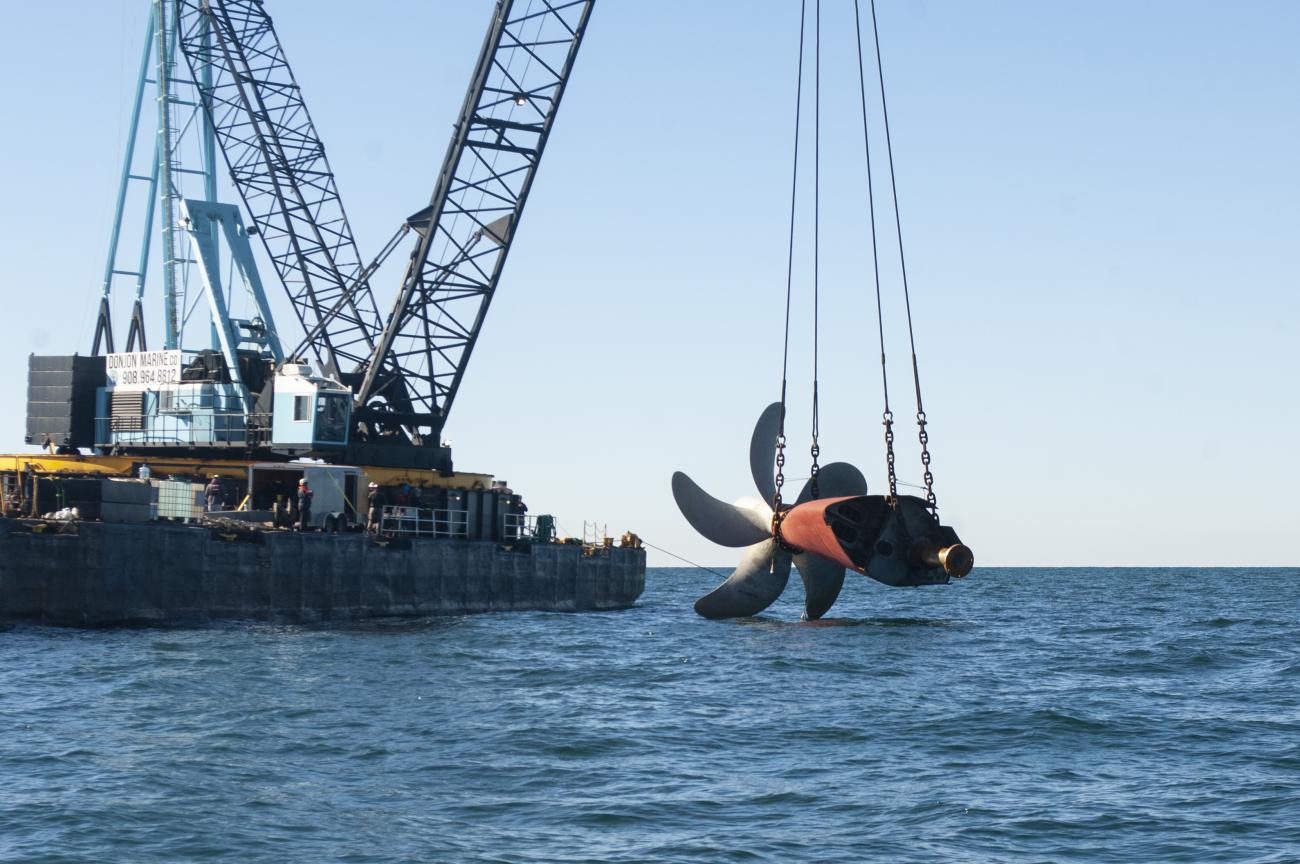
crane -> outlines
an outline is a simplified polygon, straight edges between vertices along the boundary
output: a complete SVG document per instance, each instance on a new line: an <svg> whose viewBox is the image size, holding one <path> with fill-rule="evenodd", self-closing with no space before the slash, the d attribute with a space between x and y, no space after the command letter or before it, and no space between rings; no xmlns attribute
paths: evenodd
<svg viewBox="0 0 1300 864"><path fill-rule="evenodd" d="M363 267L324 149L261 0L176 0L179 39L234 183L307 335L303 348L312 351L327 372L350 386L354 394L353 418L366 440L353 442L353 461L435 468L443 459L439 439L490 305L591 14L594 0L522 2L498 0L429 204L406 220L372 265ZM416 234L413 250L388 316L377 315L369 277L403 235Z"/></svg>
<svg viewBox="0 0 1300 864"><path fill-rule="evenodd" d="M428 203L403 221L370 264L364 263L322 141L262 0L153 0L91 356L33 358L29 372L28 441L56 447L145 454L178 447L215 457L233 452L276 458L312 455L336 462L388 468L451 471L450 450L440 436L491 304L591 14L594 0L498 0ZM161 222L165 329L162 351L146 351L142 304L155 210ZM296 350L285 351L251 250L257 236L304 334ZM147 183L141 255L134 271L117 262L129 188ZM412 234L414 245L386 316L379 311L371 281L383 261ZM135 304L126 354L115 354L109 301L118 278L135 280ZM137 132L149 84L157 96L158 122L151 159L136 152ZM208 346L196 351L185 322L204 306L212 317ZM218 151L244 208L217 201L216 162ZM249 318L235 318L235 282L244 287ZM184 186L191 174L203 177L201 197ZM201 156L201 170L182 163L183 154Z"/></svg>

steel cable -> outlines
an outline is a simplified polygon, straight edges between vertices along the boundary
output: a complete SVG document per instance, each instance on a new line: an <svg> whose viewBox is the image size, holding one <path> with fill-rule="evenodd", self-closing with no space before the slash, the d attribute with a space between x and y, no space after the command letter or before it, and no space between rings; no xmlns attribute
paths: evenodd
<svg viewBox="0 0 1300 864"><path fill-rule="evenodd" d="M882 423L885 434L887 473L890 503L897 506L897 489L896 462L894 450L893 415L890 407L887 368L887 356L883 326L883 310L878 247L878 232L874 200L874 183L872 166L868 117L865 92L865 73L864 54L861 35L860 0L854 0L855 24L859 72L861 110L868 191L868 197L873 263L873 270L881 366L883 403Z"/></svg>
<svg viewBox="0 0 1300 864"><path fill-rule="evenodd" d="M783 469L785 462L785 428L787 389L794 244L795 233L801 114L802 79L806 21L806 0L801 1L798 60L796 80L796 95L791 193L784 330L783 335L783 352L779 423L776 453L775 491L772 506L774 517L774 526L779 540L779 527L784 479Z"/></svg>
<svg viewBox="0 0 1300 864"><path fill-rule="evenodd" d="M918 438L921 448L921 459L927 491L927 501L937 518L937 502L933 487L933 476L930 469L931 458L928 449L927 419L923 407L910 301L901 228L901 220L887 106L875 0L870 0L871 5L873 32L881 99L882 115L887 151L893 207L894 211L902 284L908 323L908 332L917 410Z"/></svg>
<svg viewBox="0 0 1300 864"><path fill-rule="evenodd" d="M813 273L813 362L811 463L810 472L810 492L813 499L819 498L819 373L818 365L819 353L819 271L820 249L820 60L820 0L815 1L815 76L814 141L814 250Z"/></svg>

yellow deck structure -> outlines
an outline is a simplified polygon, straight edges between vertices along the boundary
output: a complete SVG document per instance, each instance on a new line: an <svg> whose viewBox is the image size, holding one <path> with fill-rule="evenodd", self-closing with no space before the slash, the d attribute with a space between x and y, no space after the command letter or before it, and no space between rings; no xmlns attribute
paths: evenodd
<svg viewBox="0 0 1300 864"><path fill-rule="evenodd" d="M60 455L45 453L27 454L0 454L0 474L32 474L40 476L94 476L132 478L137 477L140 467L147 465L153 475L159 477L174 474L209 476L214 474L237 479L247 479L250 466L265 464L265 460L212 459ZM481 489L491 486L493 475L468 472L445 474L430 470L365 466L358 466L368 481L384 486L392 486L405 483L422 488ZM286 462L285 467L318 464Z"/></svg>

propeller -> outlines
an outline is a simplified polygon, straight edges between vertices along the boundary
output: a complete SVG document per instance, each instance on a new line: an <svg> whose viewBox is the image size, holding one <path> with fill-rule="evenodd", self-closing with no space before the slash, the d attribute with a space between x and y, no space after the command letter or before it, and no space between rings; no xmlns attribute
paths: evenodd
<svg viewBox="0 0 1300 864"><path fill-rule="evenodd" d="M743 499L732 505L711 496L680 470L672 475L672 494L683 516L702 536L722 546L747 548L739 564L727 580L695 603L695 611L707 619L754 616L769 606L784 592L792 563L797 568L805 589L805 616L810 619L821 618L836 600L843 584L845 566L814 553L793 550L773 537L773 514L769 503L775 498L775 458L782 406L775 402L763 411L755 426L750 445L750 468L760 499ZM861 472L849 463L835 462L821 468L818 475L818 492L821 497L847 497L867 495L867 483ZM796 504L812 501L812 479L800 491Z"/></svg>
<svg viewBox="0 0 1300 864"><path fill-rule="evenodd" d="M870 496L863 473L847 462L835 462L819 468L815 500L812 479L805 483L794 504L782 507L780 539L774 535L775 459L781 424L782 404L774 402L760 414L750 441L750 470L760 498L743 498L731 504L713 497L682 472L674 472L671 485L675 501L684 517L702 536L720 545L746 550L730 578L695 603L695 612L709 619L754 616L768 607L785 591L792 563L799 573L805 590L804 618L814 620L824 616L839 596L847 567L892 586L944 583L967 575L973 567L973 555L952 529L941 525L924 500L902 495L892 502L881 496Z"/></svg>

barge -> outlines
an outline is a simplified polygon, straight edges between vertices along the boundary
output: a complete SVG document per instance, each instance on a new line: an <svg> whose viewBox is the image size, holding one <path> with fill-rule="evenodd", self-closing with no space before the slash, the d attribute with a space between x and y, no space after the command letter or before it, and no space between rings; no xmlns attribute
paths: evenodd
<svg viewBox="0 0 1300 864"><path fill-rule="evenodd" d="M443 430L503 271L594 0L537 11L498 0L442 165L416 166L437 179L427 205L393 223L396 231L371 259L353 236L325 150L262 0L139 0L148 17L91 352L29 358L26 441L41 453L0 457L0 618L66 624L242 619L312 621L516 610L601 610L631 606L644 588L645 555L636 536L560 538L550 516L533 516L504 481L454 470ZM387 303L373 285L384 271L401 275ZM405 237L412 247L404 266L381 269ZM131 304L124 351L114 336L126 302ZM143 133L156 105L156 135ZM299 498L299 480L315 493Z"/></svg>
<svg viewBox="0 0 1300 864"><path fill-rule="evenodd" d="M644 590L645 552L636 536L560 538L553 517L528 515L520 495L488 475L351 467L314 462L242 463L232 460L155 459L72 455L0 456L0 488L5 516L0 516L0 620L79 626L248 620L300 623L514 611L603 611L631 607ZM302 477L321 490L305 531L291 501L270 500L267 508L249 507L278 489L292 489ZM373 482L389 501L368 529L354 493ZM218 502L205 493L214 476L226 493ZM216 509L238 498L237 510Z"/></svg>
<svg viewBox="0 0 1300 864"><path fill-rule="evenodd" d="M252 620L296 623L533 610L582 612L620 609L631 606L644 589L645 556L641 548L573 544L373 537L362 533L304 533L289 531L234 532L224 525L184 524L146 525L0 518L0 619L58 625L95 626L140 623L198 623L217 620Z"/></svg>

